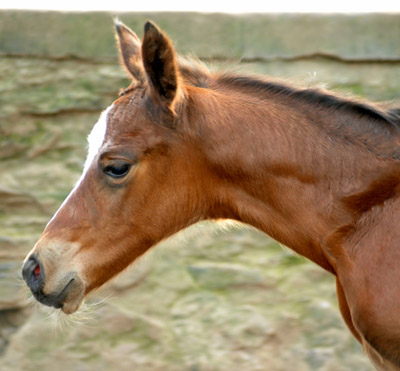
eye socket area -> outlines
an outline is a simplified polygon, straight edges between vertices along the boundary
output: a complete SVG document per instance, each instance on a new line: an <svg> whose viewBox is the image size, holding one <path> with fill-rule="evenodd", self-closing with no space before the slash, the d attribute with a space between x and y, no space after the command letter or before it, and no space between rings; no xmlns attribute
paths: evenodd
<svg viewBox="0 0 400 371"><path fill-rule="evenodd" d="M133 173L131 171L138 163L136 155L129 151L124 148L109 148L100 155L98 166L99 166L99 172L107 182L107 183L115 185L116 184L120 185L124 184L126 178L130 178L129 174Z"/></svg>
<svg viewBox="0 0 400 371"><path fill-rule="evenodd" d="M103 169L103 173L113 178L118 179L125 177L129 172L130 169L132 165L128 163L124 162L117 162L119 163L114 163L106 165Z"/></svg>

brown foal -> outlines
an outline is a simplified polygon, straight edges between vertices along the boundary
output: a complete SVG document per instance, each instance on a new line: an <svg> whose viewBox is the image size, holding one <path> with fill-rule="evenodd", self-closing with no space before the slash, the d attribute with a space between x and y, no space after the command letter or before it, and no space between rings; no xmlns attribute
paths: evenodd
<svg viewBox="0 0 400 371"><path fill-rule="evenodd" d="M142 42L129 28L118 22L116 28L122 64L132 77L132 83L102 115L89 136L89 152L81 179L47 226L39 240L25 260L23 275L38 301L70 313L76 311L87 294L120 272L157 242L192 224L205 219L231 218L252 225L311 260L336 276L338 300L343 317L353 334L363 345L375 366L381 370L400 370L400 229L397 224L400 219L400 110L382 110L370 105L314 89L299 89L258 77L247 77L228 73L212 74L203 67L177 61L174 49L168 37L152 23L146 23Z"/></svg>

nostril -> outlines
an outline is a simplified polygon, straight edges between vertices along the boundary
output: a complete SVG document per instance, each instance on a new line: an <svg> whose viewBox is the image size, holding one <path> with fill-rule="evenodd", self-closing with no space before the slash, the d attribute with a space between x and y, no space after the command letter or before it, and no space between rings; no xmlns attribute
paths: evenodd
<svg viewBox="0 0 400 371"><path fill-rule="evenodd" d="M37 264L36 267L35 267L33 272L34 276L35 279L38 280L40 275L41 269L40 270L40 266L41 265Z"/></svg>
<svg viewBox="0 0 400 371"><path fill-rule="evenodd" d="M44 275L43 268L40 261L36 255L31 255L24 265L22 270L22 274L24 279L29 287L31 288L32 292L39 292L42 288L44 284Z"/></svg>

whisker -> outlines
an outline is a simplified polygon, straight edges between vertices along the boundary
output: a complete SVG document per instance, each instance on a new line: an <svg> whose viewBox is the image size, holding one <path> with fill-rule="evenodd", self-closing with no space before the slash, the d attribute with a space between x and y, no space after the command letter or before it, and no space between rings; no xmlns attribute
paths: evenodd
<svg viewBox="0 0 400 371"><path fill-rule="evenodd" d="M59 332L64 333L69 329L79 326L88 328L92 327L91 322L99 317L98 310L107 303L111 296L111 294L99 300L88 303L83 303L79 309L74 314L66 314L59 309L44 306L35 300L32 294L28 299L29 305L37 312L44 314L44 317L40 320L46 323L51 323L54 333L58 333Z"/></svg>

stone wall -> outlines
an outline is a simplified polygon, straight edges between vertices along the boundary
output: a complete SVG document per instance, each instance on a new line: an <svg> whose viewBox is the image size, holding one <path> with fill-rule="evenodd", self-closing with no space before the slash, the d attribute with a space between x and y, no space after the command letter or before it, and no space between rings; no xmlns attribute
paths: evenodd
<svg viewBox="0 0 400 371"><path fill-rule="evenodd" d="M129 82L118 64L112 23L113 13L58 13L9 11L0 13L0 362L2 370L36 370L40 367L56 370L240 370L372 370L359 345L352 339L338 312L333 277L258 232L242 227L221 228L214 224L201 224L159 245L140 262L88 299L90 309L55 329L52 318L44 309L32 306L19 276L21 261L34 244L47 222L79 177L85 155L85 138L100 113ZM389 101L390 105L400 105L400 15L344 16L340 15L247 15L157 13L126 13L117 16L141 35L145 20L152 19L168 32L180 53L195 55L207 62L212 69L230 69L273 75L305 85L320 85L375 101ZM60 317L56 326L66 319Z"/></svg>
<svg viewBox="0 0 400 371"><path fill-rule="evenodd" d="M174 42L179 52L183 54L192 53L201 58L213 59L217 58L246 60L263 59L267 60L279 58L286 59L324 55L337 59L349 61L400 61L400 23L398 14L386 15L293 15L287 14L265 15L241 15L178 13L128 13L122 14L94 13L27 12L10 11L1 13L0 34L0 52L4 54L45 56L55 58L76 56L80 58L101 60L106 58L110 61L115 55L115 43L113 33L109 31L114 17L118 17L141 35L145 21L151 19L167 32Z"/></svg>

